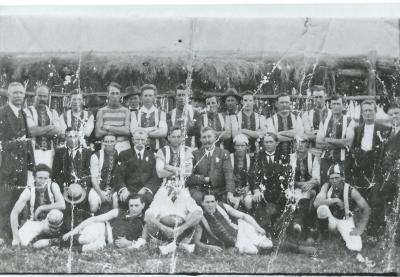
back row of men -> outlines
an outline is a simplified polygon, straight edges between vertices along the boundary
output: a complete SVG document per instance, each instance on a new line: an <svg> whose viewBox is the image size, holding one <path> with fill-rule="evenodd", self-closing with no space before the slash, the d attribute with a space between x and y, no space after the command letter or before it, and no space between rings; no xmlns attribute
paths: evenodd
<svg viewBox="0 0 400 277"><path fill-rule="evenodd" d="M6 219L20 194L16 187L24 188L26 183L40 183L36 172L34 182L30 173L38 163L52 168L53 182L64 187L64 200L85 203L85 194L71 184L79 183L87 193L87 210L94 213L108 203L116 209L133 194L140 194L148 207L160 186L166 187L170 178L182 175L180 162L186 163L186 184L193 199L199 204L204 203L204 195L211 192L218 199L254 216L259 224L272 235L289 197L286 192L293 174L300 203L293 227L297 231L312 230L313 224L308 222L314 206L329 206L330 214L319 208L318 216L345 222L346 228L338 227L349 248L360 251L361 245L360 234L366 229L371 205L374 230L384 227L384 210L388 211L396 191L397 173L396 163L400 156L398 125L400 128L400 108L396 106L389 107L390 127L375 123L377 107L375 101L364 101L360 107L364 122L359 125L344 112L343 98L334 95L330 100L330 109L326 107L325 87L312 87L314 109L297 115L291 111L292 104L289 96L283 93L277 97L277 113L268 119L254 111L254 95L249 90L240 96L232 88L222 97L228 110L221 114L217 97L206 98L208 111L200 115L188 102L188 91L182 86L176 90L176 108L167 114L154 106L157 90L154 85L143 85L138 93L134 91L127 96L143 106L131 110L121 105L120 85L112 82L108 89L108 103L93 114L82 110L83 98L79 93L71 95L71 109L60 116L48 107L49 89L45 86L37 87L35 105L22 110L26 90L20 83L11 83L8 89L9 103L0 110L0 138L2 149L1 169L2 185L5 190L1 209L2 219ZM362 211L363 218L355 231L349 221L353 200ZM95 137L102 139L103 148L95 152L86 147L94 133ZM30 194L26 193L24 205L31 200L31 209L38 209ZM55 147L57 137L64 137L65 147ZM40 201L56 203L55 198L42 196ZM160 199L159 213L168 210ZM30 213L35 219L42 211ZM240 101L244 109L236 110ZM180 148L183 139L187 148ZM53 206L42 209L52 210Z"/></svg>

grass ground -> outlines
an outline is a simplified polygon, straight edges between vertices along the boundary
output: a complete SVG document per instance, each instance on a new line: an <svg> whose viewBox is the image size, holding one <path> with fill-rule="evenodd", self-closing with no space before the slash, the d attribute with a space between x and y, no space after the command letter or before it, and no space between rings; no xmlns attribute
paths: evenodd
<svg viewBox="0 0 400 277"><path fill-rule="evenodd" d="M285 252L279 252L274 260L274 252L262 255L239 255L235 249L229 249L223 253L216 253L202 252L190 254L177 251L175 273L377 273L382 273L386 271L387 264L385 258L390 249L379 249L374 243L364 242L363 256L372 261L374 265L360 262L356 260L355 255L346 250L340 238L333 238L331 242L322 240L316 247L318 251L315 256ZM139 251L125 250L118 250L111 247L94 253L82 253L74 252L71 273L172 273L172 256L162 257L155 248L151 246ZM0 251L0 273L67 273L68 249L61 250L53 248L47 249L37 249L23 248L13 249L9 247L2 247ZM392 263L394 267L390 272L400 272L400 252L398 246Z"/></svg>

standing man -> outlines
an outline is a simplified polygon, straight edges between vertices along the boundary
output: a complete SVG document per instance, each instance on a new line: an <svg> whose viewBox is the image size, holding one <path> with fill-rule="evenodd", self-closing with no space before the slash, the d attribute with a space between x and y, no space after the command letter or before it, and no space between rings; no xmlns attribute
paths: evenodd
<svg viewBox="0 0 400 277"><path fill-rule="evenodd" d="M325 120L328 115L331 111L325 106L326 96L326 87L318 85L315 85L310 88L312 95L313 102L314 108L303 113L302 118L304 132L313 147L315 146L317 133L318 133L320 122Z"/></svg>
<svg viewBox="0 0 400 277"><path fill-rule="evenodd" d="M9 221L9 216L12 208L20 193L16 187L18 186L25 187L27 184L28 175L32 176L32 172L34 165L34 157L29 131L27 124L26 113L23 109L23 105L25 97L25 88L21 83L13 82L8 85L8 103L0 108L0 184L2 191L0 195L0 244L4 243L4 239L11 240L11 231Z"/></svg>
<svg viewBox="0 0 400 277"><path fill-rule="evenodd" d="M103 139L102 146L103 144L103 148L91 155L90 168L92 188L90 190L88 198L91 213L97 212L102 206L106 205L106 209L111 207L113 203L113 195L115 191L116 183L115 184L116 176L116 171L118 154L115 148L116 138L114 135L106 135ZM114 203L115 208L117 203Z"/></svg>
<svg viewBox="0 0 400 277"><path fill-rule="evenodd" d="M149 148L145 146L148 138L147 132L142 128L138 128L133 131L132 136L133 148L124 151L119 154L118 163L116 185L117 183L116 190L120 202L125 203L131 193L135 193L143 195L147 207L151 202L155 193L160 185L160 180L157 176L156 167L156 162L154 152Z"/></svg>
<svg viewBox="0 0 400 277"><path fill-rule="evenodd" d="M191 176L187 180L187 185L193 198L194 198L199 205L202 200L202 195L207 191L213 190L218 200L228 201L234 204L238 201L233 195L235 188L233 177L233 172L229 154L226 150L215 147L216 136L214 130L209 127L204 127L201 132L201 138L202 148L193 152L194 159L193 160L194 168Z"/></svg>
<svg viewBox="0 0 400 277"><path fill-rule="evenodd" d="M239 129L232 129L232 137L234 138L240 133L246 135L249 140L249 147L250 145L249 153L255 154L256 147L256 143L257 139L262 138L267 131L266 120L264 116L254 112L254 94L250 91L245 91L242 95L242 99L243 109L237 114L237 118Z"/></svg>
<svg viewBox="0 0 400 277"><path fill-rule="evenodd" d="M155 100L155 96L157 92L156 86L151 84L144 84L140 89L142 97L142 106L139 110L137 114L132 113L132 118L130 128L131 133L134 133L135 129L139 128L143 128L146 132L149 139L149 144L153 151L157 151L161 148L163 143L163 139L167 137L168 127L166 121L166 116L165 112L161 110L154 106Z"/></svg>
<svg viewBox="0 0 400 277"><path fill-rule="evenodd" d="M140 108L140 94L141 94L139 90L136 86L130 86L125 89L125 94L126 92L125 98L127 99L126 104L127 108L132 112L133 112L137 113Z"/></svg>
<svg viewBox="0 0 400 277"><path fill-rule="evenodd" d="M233 134L238 133L239 128L239 124L237 120L238 105L242 99L241 97L234 88L229 88L225 94L222 98L222 102L225 104L226 110L224 113L225 119L225 129L230 131L229 138L224 140L224 148L231 153L235 152L234 151Z"/></svg>
<svg viewBox="0 0 400 277"><path fill-rule="evenodd" d="M73 90L71 94L71 108L62 114L61 119L61 125L64 132L66 128L70 127L80 133L81 141L82 145L86 147L87 143L86 144L85 138L89 138L94 129L94 116L87 111L83 109L83 96L77 90Z"/></svg>
<svg viewBox="0 0 400 277"><path fill-rule="evenodd" d="M324 183L321 189L315 200L314 205L317 209L318 218L328 220L328 226L330 231L338 231L347 245L345 246L350 250L360 252L362 248L362 244L361 235L364 231L366 229L370 214L370 208L368 204L357 190L344 181L344 168L336 164L331 166L328 171L329 183ZM361 211L361 217L356 226L355 225L352 212L357 208Z"/></svg>
<svg viewBox="0 0 400 277"><path fill-rule="evenodd" d="M196 148L196 143L195 138L198 132L198 128L196 128L196 121L198 120L199 114L193 110L193 107L188 103L189 99L189 92L182 83L176 89L175 99L176 101L176 108L167 113L167 121L168 129L170 129L174 126L178 126L183 130L185 127L187 139L185 141L186 146L191 147L192 149Z"/></svg>
<svg viewBox="0 0 400 277"><path fill-rule="evenodd" d="M303 134L302 122L298 120L295 114L291 112L291 100L289 95L285 94L280 94L277 98L277 113L273 115L267 119L267 131L271 133L275 133L278 137L279 143L277 150L278 153L288 157L290 153L291 154L295 152L294 145L295 137Z"/></svg>
<svg viewBox="0 0 400 277"><path fill-rule="evenodd" d="M121 105L121 94L120 92L121 86L115 82L111 82L111 83L108 87L108 105L98 110L97 114L96 127L96 135L98 138L102 138L106 135L115 135L117 138L117 142L115 147L118 153L125 150L131 148L129 140L130 134L129 128L131 115L129 109Z"/></svg>
<svg viewBox="0 0 400 277"><path fill-rule="evenodd" d="M210 127L214 129L217 137L221 136L221 140L217 142L216 146L223 147L222 141L229 139L231 135L230 131L225 129L226 125L225 124L225 118L223 114L219 112L219 104L218 100L216 96L211 96L206 99L207 110L209 110L201 116L200 123L201 127L199 129L206 127Z"/></svg>
<svg viewBox="0 0 400 277"><path fill-rule="evenodd" d="M332 164L341 164L344 168L347 174L344 174L348 180L351 177L350 170L351 161L350 160L349 149L352 144L354 137L355 122L349 117L343 114L344 104L342 96L336 95L332 96L330 101L332 113L327 116L325 120L321 122L316 140L317 147L323 150L321 157L321 184L327 183L327 171Z"/></svg>
<svg viewBox="0 0 400 277"><path fill-rule="evenodd" d="M61 121L56 110L48 108L50 89L44 85L40 85L36 90L35 102L33 106L28 107L27 119L27 123L34 142L34 152L36 164L42 163L48 165L51 169L53 161L55 145L55 138L64 134Z"/></svg>

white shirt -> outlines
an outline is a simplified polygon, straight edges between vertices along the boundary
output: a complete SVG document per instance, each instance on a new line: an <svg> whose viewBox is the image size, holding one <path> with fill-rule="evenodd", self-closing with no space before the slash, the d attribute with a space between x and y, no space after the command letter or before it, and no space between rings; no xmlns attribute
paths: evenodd
<svg viewBox="0 0 400 277"><path fill-rule="evenodd" d="M363 137L361 141L361 149L365 151L369 151L372 150L373 139L374 129L374 124L368 124L370 125L365 124L364 129L364 133Z"/></svg>
<svg viewBox="0 0 400 277"><path fill-rule="evenodd" d="M143 160L144 156L144 152L145 148L141 149L143 150L138 150L135 146L135 151L138 159L139 159ZM139 155L140 153L140 157Z"/></svg>
<svg viewBox="0 0 400 277"><path fill-rule="evenodd" d="M275 151L272 153L270 153L266 151L265 152L267 155L267 160L269 163L274 162L275 152Z"/></svg>
<svg viewBox="0 0 400 277"><path fill-rule="evenodd" d="M215 147L213 147L212 150L205 150L206 156L207 158L212 157Z"/></svg>
<svg viewBox="0 0 400 277"><path fill-rule="evenodd" d="M10 102L8 103L13 112L18 119L18 117L20 108L17 107Z"/></svg>
<svg viewBox="0 0 400 277"><path fill-rule="evenodd" d="M73 157L74 159L78 151L81 152L81 150L82 149L78 148L72 150L68 148L68 154L70 157L72 151Z"/></svg>

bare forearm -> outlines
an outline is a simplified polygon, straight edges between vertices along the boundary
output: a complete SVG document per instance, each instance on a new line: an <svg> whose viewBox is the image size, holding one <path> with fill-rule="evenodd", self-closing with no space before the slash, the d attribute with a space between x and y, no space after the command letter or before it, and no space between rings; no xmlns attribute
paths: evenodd
<svg viewBox="0 0 400 277"><path fill-rule="evenodd" d="M258 138L259 136L259 132L257 131L255 131L247 129L241 129L240 132L252 138Z"/></svg>
<svg viewBox="0 0 400 277"><path fill-rule="evenodd" d="M13 237L18 236L18 214L16 214L13 210L10 215L10 223L13 236Z"/></svg>
<svg viewBox="0 0 400 277"><path fill-rule="evenodd" d="M200 221L202 217L202 212L200 211L196 211L191 213L187 216L188 220L187 220L179 227L182 229L182 233L183 232L187 229L192 227L198 224Z"/></svg>
<svg viewBox="0 0 400 277"><path fill-rule="evenodd" d="M109 132L113 133L115 135L119 135L126 136L130 134L129 127L130 126L115 127L117 126L108 126L108 128Z"/></svg>
<svg viewBox="0 0 400 277"><path fill-rule="evenodd" d="M167 133L167 131L161 128L156 129L158 130L154 130L148 133L149 137L152 138L162 138L166 137Z"/></svg>
<svg viewBox="0 0 400 277"><path fill-rule="evenodd" d="M29 128L29 130L32 136L34 137L38 136L42 136L47 134L52 130L49 128L49 124L48 126L38 127L40 126L34 127Z"/></svg>

